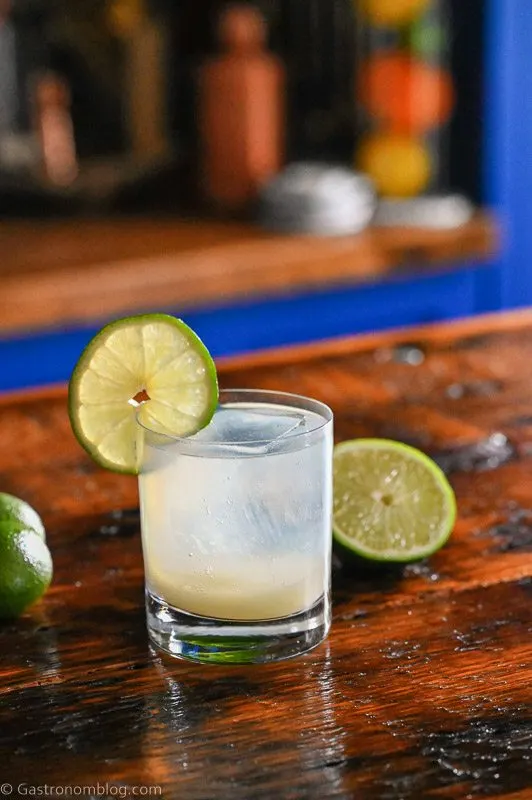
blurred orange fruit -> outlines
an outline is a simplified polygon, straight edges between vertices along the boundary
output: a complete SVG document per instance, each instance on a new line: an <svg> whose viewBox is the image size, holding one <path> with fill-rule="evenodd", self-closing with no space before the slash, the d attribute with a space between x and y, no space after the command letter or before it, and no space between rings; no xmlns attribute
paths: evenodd
<svg viewBox="0 0 532 800"><path fill-rule="evenodd" d="M428 186L432 169L431 157L425 145L418 140L401 135L385 133L371 133L363 139L357 151L356 160L357 167L369 176L375 184L380 195L388 197L411 197L420 193Z"/></svg>
<svg viewBox="0 0 532 800"><path fill-rule="evenodd" d="M372 24L378 26L387 26L392 27L406 25L424 13L430 1L431 0L357 0L357 7Z"/></svg>
<svg viewBox="0 0 532 800"><path fill-rule="evenodd" d="M358 99L370 116L395 132L404 133L422 133L442 125L450 118L454 105L454 91L452 78L449 72L418 60L403 53L391 52L373 56L362 65L358 81Z"/></svg>

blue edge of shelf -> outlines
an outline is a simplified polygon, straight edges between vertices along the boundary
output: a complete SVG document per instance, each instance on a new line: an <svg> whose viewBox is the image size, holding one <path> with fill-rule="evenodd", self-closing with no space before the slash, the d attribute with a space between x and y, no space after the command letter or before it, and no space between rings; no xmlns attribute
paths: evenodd
<svg viewBox="0 0 532 800"><path fill-rule="evenodd" d="M181 313L179 308L167 309L181 317L196 330L213 354L218 357L294 343L440 321L531 304L532 300L532 227L529 208L532 183L532 71L528 69L530 44L532 40L532 3L528 0L487 0L486 104L484 156L485 201L502 221L506 237L502 252L492 263L476 268L474 264L461 264L429 276L420 273L376 284L245 302ZM82 349L101 325L25 334L0 340L0 391L66 381Z"/></svg>
<svg viewBox="0 0 532 800"><path fill-rule="evenodd" d="M475 268L470 267L425 277L396 280L381 284L229 305L181 314L178 308L166 309L171 313L181 316L198 334L215 357L225 356L283 345L307 342L350 334L390 329L399 326L426 323L468 315L477 304L478 284L488 275L489 267ZM0 374L0 390L8 390L66 381L83 349L101 325L35 333L0 341L0 357L3 368Z"/></svg>

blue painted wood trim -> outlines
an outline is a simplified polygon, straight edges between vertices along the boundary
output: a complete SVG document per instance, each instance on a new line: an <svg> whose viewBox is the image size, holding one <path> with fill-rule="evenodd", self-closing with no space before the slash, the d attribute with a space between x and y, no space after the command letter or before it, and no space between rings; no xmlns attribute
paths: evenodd
<svg viewBox="0 0 532 800"><path fill-rule="evenodd" d="M184 318L198 333L215 356L227 355L293 343L443 320L474 313L477 270L470 268L428 276L418 276L359 288L330 291L208 309L183 314ZM41 333L0 341L0 390L28 387L67 380L80 353L97 329L93 327ZM180 314L179 309L172 309L173 313Z"/></svg>
<svg viewBox="0 0 532 800"><path fill-rule="evenodd" d="M506 308L532 304L532 68L532 2L528 0L488 0L487 7L486 118L485 161L485 182L487 202L495 209L502 223L504 234L503 251L489 282L486 283L486 303Z"/></svg>

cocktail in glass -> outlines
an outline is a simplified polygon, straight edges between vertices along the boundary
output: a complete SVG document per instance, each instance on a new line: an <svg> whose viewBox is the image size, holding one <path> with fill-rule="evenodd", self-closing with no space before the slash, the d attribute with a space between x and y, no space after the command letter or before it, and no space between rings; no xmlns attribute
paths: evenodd
<svg viewBox="0 0 532 800"><path fill-rule="evenodd" d="M245 663L266 662L294 656L313 648L326 637L330 623L330 589L333 423L331 410L321 403L299 396L267 391L231 390L220 393L220 404L210 425L190 438L178 438L139 426L139 447L143 448L139 480L148 631L152 642L171 655L198 661Z"/></svg>

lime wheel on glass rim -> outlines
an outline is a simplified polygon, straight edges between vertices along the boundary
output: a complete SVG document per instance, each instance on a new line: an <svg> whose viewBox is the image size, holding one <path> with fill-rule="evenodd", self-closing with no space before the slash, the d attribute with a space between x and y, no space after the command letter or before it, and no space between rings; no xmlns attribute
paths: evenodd
<svg viewBox="0 0 532 800"><path fill-rule="evenodd" d="M137 450L137 419L147 427L164 434L183 437L192 435L210 423L218 402L218 388L216 370L212 357L196 334L182 321L166 314L147 314L118 320L107 325L93 338L80 356L69 383L69 411L72 428L79 442L99 465L112 471L136 475L139 470Z"/></svg>
<svg viewBox="0 0 532 800"><path fill-rule="evenodd" d="M437 464L419 450L398 442L379 439L362 439L340 443L334 449L334 494L333 527L334 538L341 551L369 561L388 563L406 563L426 558L438 551L447 541L453 530L456 518L456 502L454 493L446 477Z"/></svg>

